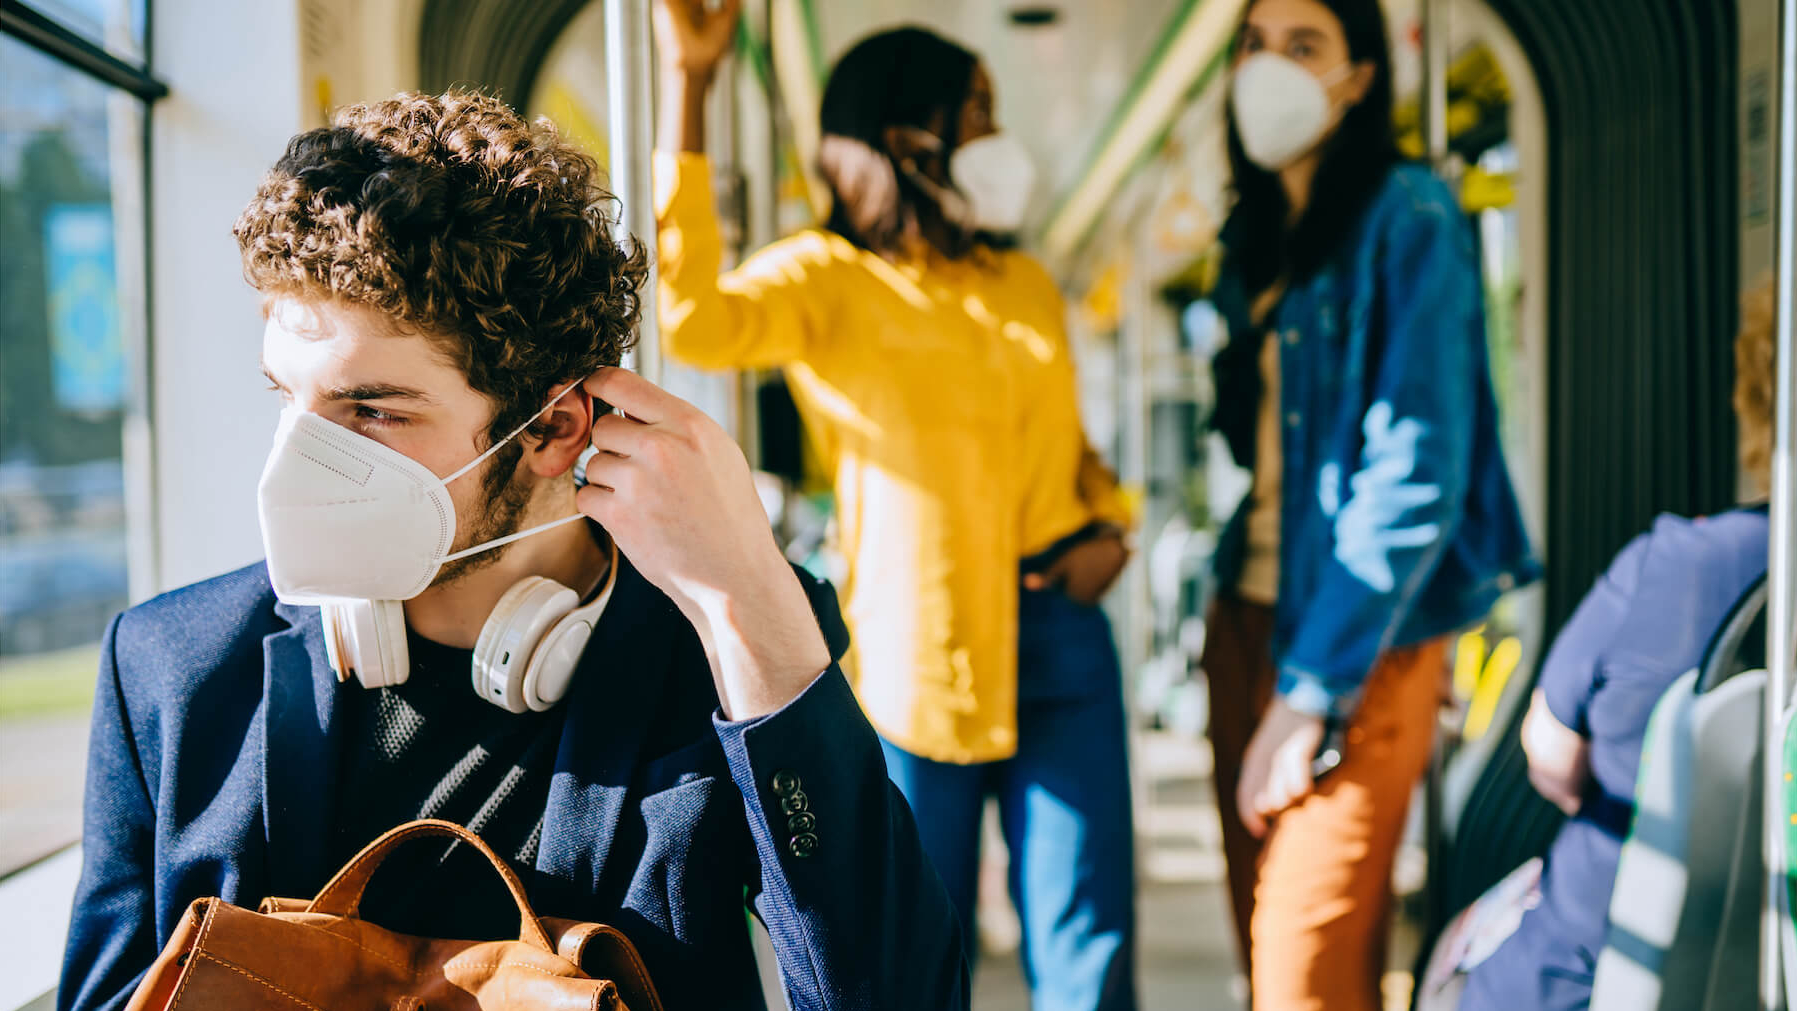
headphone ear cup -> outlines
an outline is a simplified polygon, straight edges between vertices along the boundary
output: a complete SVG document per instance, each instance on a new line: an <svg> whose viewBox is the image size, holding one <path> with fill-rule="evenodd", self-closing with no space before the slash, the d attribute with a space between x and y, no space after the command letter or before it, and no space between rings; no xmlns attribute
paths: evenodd
<svg viewBox="0 0 1797 1011"><path fill-rule="evenodd" d="M525 673L546 632L576 606L578 597L573 590L545 577L531 576L517 582L502 596L483 626L473 654L471 677L473 689L480 697L511 712L522 713L529 709L524 692Z"/></svg>
<svg viewBox="0 0 1797 1011"><path fill-rule="evenodd" d="M343 604L322 604L320 608L321 627L326 649L328 664L335 673L339 683L345 682L354 672L354 659L347 655L348 647L344 639L346 619L340 615Z"/></svg>
<svg viewBox="0 0 1797 1011"><path fill-rule="evenodd" d="M387 600L350 600L320 606L328 658L340 681L353 674L366 689L402 685L409 675L409 655L402 602Z"/></svg>
<svg viewBox="0 0 1797 1011"><path fill-rule="evenodd" d="M524 675L523 692L525 703L534 711L545 711L560 702L565 696L585 649L611 598L616 585L618 566L618 554L614 542L606 582L593 599L569 612L556 623L533 654Z"/></svg>
<svg viewBox="0 0 1797 1011"><path fill-rule="evenodd" d="M592 617L583 608L557 622L531 657L523 678L523 699L533 711L546 711L563 699L594 628Z"/></svg>
<svg viewBox="0 0 1797 1011"><path fill-rule="evenodd" d="M403 602L395 600L371 600L371 623L375 641L383 665L382 684L386 686L396 686L407 682L410 673L408 644Z"/></svg>

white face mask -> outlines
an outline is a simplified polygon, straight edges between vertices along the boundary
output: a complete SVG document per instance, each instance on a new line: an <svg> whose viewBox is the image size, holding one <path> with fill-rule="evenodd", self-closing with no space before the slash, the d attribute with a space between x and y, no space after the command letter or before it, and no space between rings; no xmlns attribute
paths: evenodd
<svg viewBox="0 0 1797 1011"><path fill-rule="evenodd" d="M554 405L554 400L534 417L450 476L441 479L420 463L379 442L291 406L284 411L258 489L259 514L271 582L278 598L288 604L315 605L343 599L408 601L429 587L443 565L582 518L579 513L450 554L458 522L447 485L473 470Z"/></svg>
<svg viewBox="0 0 1797 1011"><path fill-rule="evenodd" d="M1028 152L1013 136L1001 132L984 136L959 146L949 157L948 171L956 190L947 191L912 168L907 173L936 198L945 215L966 229L1004 234L1017 231L1022 225L1035 179L1035 168ZM939 151L942 142L932 134L920 130L916 133Z"/></svg>
<svg viewBox="0 0 1797 1011"><path fill-rule="evenodd" d="M1263 51L1246 58L1234 72L1231 99L1237 130L1248 158L1267 171L1279 171L1314 148L1340 116L1331 103L1326 90L1352 72L1353 64L1345 63L1318 79L1291 59L1276 53Z"/></svg>
<svg viewBox="0 0 1797 1011"><path fill-rule="evenodd" d="M993 133L963 144L952 153L949 163L949 176L968 201L972 227L977 230L999 233L1015 232L1022 226L1035 178L1035 168L1028 152L1016 138L1007 133Z"/></svg>

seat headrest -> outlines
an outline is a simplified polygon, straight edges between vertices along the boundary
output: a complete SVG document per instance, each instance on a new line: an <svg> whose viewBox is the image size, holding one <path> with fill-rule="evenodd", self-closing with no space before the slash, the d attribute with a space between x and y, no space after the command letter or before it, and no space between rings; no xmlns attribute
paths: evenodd
<svg viewBox="0 0 1797 1011"><path fill-rule="evenodd" d="M1764 667L1768 589L1767 577L1763 574L1753 582L1734 604L1708 644L1698 667L1697 694L1703 694L1732 677L1746 670Z"/></svg>

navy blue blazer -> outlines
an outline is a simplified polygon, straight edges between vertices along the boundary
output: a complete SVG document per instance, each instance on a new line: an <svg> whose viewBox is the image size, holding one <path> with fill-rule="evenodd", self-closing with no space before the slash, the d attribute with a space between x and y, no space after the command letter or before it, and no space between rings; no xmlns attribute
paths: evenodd
<svg viewBox="0 0 1797 1011"><path fill-rule="evenodd" d="M535 871L526 883L539 914L612 923L634 940L669 1009L764 1009L744 909L756 911L771 934L788 1001L794 1009L967 1008L970 990L956 914L920 846L910 810L887 776L879 742L835 665L780 712L739 724L722 721L712 676L696 634L669 599L626 563L570 689ZM192 900L211 895L252 907L265 896L310 897L337 868L325 864L342 752L340 704L359 684L339 684L327 661L318 609L277 603L262 563L158 597L115 618L104 639L87 773L83 862L57 1006L65 1011L122 1007ZM774 783L777 773L789 793L795 776L815 818L816 851L797 856ZM846 638L829 586L806 579L833 650Z"/></svg>

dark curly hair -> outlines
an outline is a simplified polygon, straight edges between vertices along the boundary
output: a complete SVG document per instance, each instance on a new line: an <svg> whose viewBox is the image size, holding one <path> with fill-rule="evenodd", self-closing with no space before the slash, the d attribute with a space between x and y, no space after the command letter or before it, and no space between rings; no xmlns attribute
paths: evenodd
<svg viewBox="0 0 1797 1011"><path fill-rule="evenodd" d="M488 440L497 440L542 409L552 386L618 363L632 342L647 265L641 243L619 244L612 236L614 199L599 186L596 162L559 136L547 118L530 123L496 97L453 90L440 96L413 93L341 109L331 126L295 135L234 226L247 281L266 296L341 300L374 308L403 328L427 335L460 368L472 388L495 401Z"/></svg>
<svg viewBox="0 0 1797 1011"><path fill-rule="evenodd" d="M860 247L886 257L898 253L906 237L916 233L919 213L934 213L935 199L901 170L886 146L885 131L894 125L937 131L945 153L959 145L958 127L979 59L971 51L926 29L907 26L877 33L860 41L842 56L830 73L821 101L818 169L831 191L832 205L825 227ZM959 247L942 251L955 257L967 251Z"/></svg>

